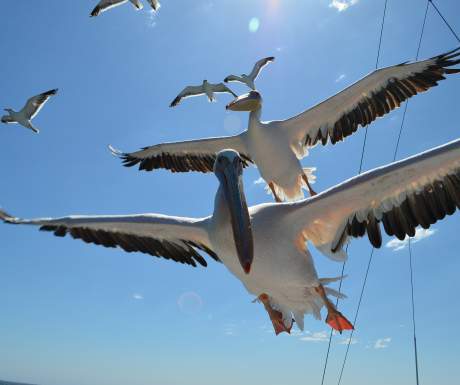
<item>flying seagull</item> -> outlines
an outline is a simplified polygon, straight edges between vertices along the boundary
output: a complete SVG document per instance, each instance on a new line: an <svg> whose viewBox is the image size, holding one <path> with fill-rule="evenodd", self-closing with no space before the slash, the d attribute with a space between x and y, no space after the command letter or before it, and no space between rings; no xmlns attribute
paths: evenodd
<svg viewBox="0 0 460 385"><path fill-rule="evenodd" d="M1 117L1 122L7 124L18 123L23 126L31 130L36 133L39 133L39 129L33 126L31 120L35 117L45 104L51 97L57 93L58 89L54 89L48 91L32 97L28 99L25 105L21 110L17 112L10 108L3 109L9 114Z"/></svg>
<svg viewBox="0 0 460 385"><path fill-rule="evenodd" d="M223 82L238 82L243 83L253 90L256 90L255 83L254 83L258 76L261 70L269 63L274 61L276 57L270 56L272 57L267 57L260 60L256 62L250 74L249 75L243 74L240 76L234 75L230 75L225 78Z"/></svg>
<svg viewBox="0 0 460 385"><path fill-rule="evenodd" d="M95 17L104 12L110 9L128 2L128 0L101 0L95 7L92 12L91 11L90 17ZM129 0L136 9L136 10L140 10L144 7L140 0ZM155 10L154 6L155 0L151 0L152 4L152 6Z"/></svg>
<svg viewBox="0 0 460 385"><path fill-rule="evenodd" d="M70 234L74 238L90 243L114 248L118 246L128 252L138 251L193 266L206 266L207 262L197 251L202 251L225 266L266 309L271 320L276 334L291 331L293 320L303 329L305 313L321 318L320 309L325 306L328 313L326 321L330 326L339 331L353 328L352 324L337 310L327 295L340 296L336 291L323 286L334 279L319 279L307 244L311 244L332 260L343 261L346 257L344 246L350 238L363 237L366 233L371 244L378 249L382 245L381 222L386 233L403 240L406 235L414 236L417 225L426 228L460 208L460 139L415 156L359 175L312 197L292 203L270 203L247 207L242 178L244 161L235 150L225 150L217 154L214 169L219 185L215 199L213 214L205 218L190 218L151 214L116 216L72 216L60 218L20 219L0 211L0 217L5 223L35 225L60 237Z"/></svg>
<svg viewBox="0 0 460 385"><path fill-rule="evenodd" d="M223 83L214 84L210 83L205 79L201 85L197 86L188 86L183 89L170 104L170 108L176 106L180 103L182 99L202 95L207 95L209 102L215 101L214 93L229 93L236 97L238 96Z"/></svg>
<svg viewBox="0 0 460 385"><path fill-rule="evenodd" d="M405 100L434 86L447 75L460 72L459 68L449 68L459 63L460 48L426 60L410 63L405 63L377 70L335 95L298 115L285 120L271 121L261 121L262 97L256 90L237 98L226 107L231 111L250 111L248 129L238 135L225 137L211 138L154 145L132 153L114 152L122 159L125 166L130 167L138 164L140 170L150 171L161 168L168 169L174 172L186 172L190 171L211 172L216 154L223 149L231 148L237 150L246 163L254 163L277 201L302 199L303 195L303 188L307 188L312 196L315 192L311 189L307 174L299 161L308 154L309 149L319 144L336 144L363 127L400 106Z"/></svg>

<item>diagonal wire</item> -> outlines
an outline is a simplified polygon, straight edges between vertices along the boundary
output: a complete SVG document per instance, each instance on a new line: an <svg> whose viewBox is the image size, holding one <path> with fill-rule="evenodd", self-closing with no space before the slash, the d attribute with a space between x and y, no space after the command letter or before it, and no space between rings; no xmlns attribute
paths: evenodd
<svg viewBox="0 0 460 385"><path fill-rule="evenodd" d="M385 0L384 8L380 30L378 47L376 61L375 65L375 69L379 68L378 67L380 56L384 27L386 15L388 0ZM327 367L330 352L333 333L333 329L331 327L328 343L324 366L322 376L321 385L324 385L324 383ZM368 127L365 127L365 133L362 147L359 167L358 174L361 174L362 170L366 144L367 142ZM346 265L346 261L344 261L342 265L341 273L340 277L341 277L339 285L338 292L341 293L342 286L344 273ZM336 307L338 306L339 298L336 298ZM348 243L344 252L347 253L348 251ZM370 266L370 262L369 260L368 271Z"/></svg>
<svg viewBox="0 0 460 385"><path fill-rule="evenodd" d="M414 349L416 372L416 384L419 385L418 366L418 358L415 328L415 306L414 295L413 280L412 259L412 255L410 250L410 263L411 285L411 291L413 324ZM354 324L355 326L359 312L368 276L369 271L373 256L374 248L372 248L360 296L355 316ZM426 23L430 0L427 0L427 2L424 14L423 22L418 44L416 56L416 60L418 59ZM408 103L406 102L396 144L393 157L394 162L396 158L401 136L403 130ZM352 329L348 342L346 351L340 373L338 383L340 385L342 379L345 366L347 361L349 350L354 332Z"/></svg>
<svg viewBox="0 0 460 385"><path fill-rule="evenodd" d="M428 0L428 1L433 7L437 12L444 22L449 29L452 33L458 42L460 42L460 38L454 30L449 23L442 14L436 5L432 0Z"/></svg>
<svg viewBox="0 0 460 385"><path fill-rule="evenodd" d="M412 318L413 332L414 354L415 367L416 385L419 385L419 377L418 354L417 345L416 330L415 309L414 288L414 284L413 263L411 243L411 238L409 238L408 246L409 250L409 258L410 276L411 296Z"/></svg>

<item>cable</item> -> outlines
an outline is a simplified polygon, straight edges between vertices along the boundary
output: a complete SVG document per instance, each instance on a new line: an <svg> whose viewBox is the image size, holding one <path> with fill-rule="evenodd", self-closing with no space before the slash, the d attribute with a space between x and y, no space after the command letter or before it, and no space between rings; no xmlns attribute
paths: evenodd
<svg viewBox="0 0 460 385"><path fill-rule="evenodd" d="M385 0L383 13L380 31L378 48L377 53L375 68L376 70L378 67L379 61L385 21L387 8L388 0ZM321 385L324 385L324 383L327 367L330 352L331 344L333 333L333 329L331 328L329 337L328 346L325 359L321 382ZM365 127L365 133L362 147L359 167L358 174L361 174L363 165L364 154L367 141L368 127ZM340 294L342 286L345 267L347 262L345 260L342 265L341 276L338 291ZM336 307L338 306L339 298L336 298ZM348 251L348 243L344 252L347 253ZM370 262L369 263L367 271L369 272ZM373 253L373 249L371 255L371 257ZM366 274L366 280L367 278L367 272Z"/></svg>
<svg viewBox="0 0 460 385"><path fill-rule="evenodd" d="M418 356L416 340L415 321L415 306L413 284L412 257L410 250L410 263L412 304L413 327L414 345L414 350L416 370L416 383L419 385L418 366ZM355 326L359 312L368 276L370 266L375 248L372 248L364 280L360 297L355 315L355 318L353 323ZM401 136L404 126L408 103L407 101L404 108L403 115L396 143L393 157L393 161L395 161L399 146ZM430 0L427 0L422 27L418 43L416 56L416 60L418 59L426 23ZM347 361L349 350L354 332L352 329L348 342L346 351L338 380L338 385L340 385L342 379L345 366ZM409 251L410 249L410 238L409 240Z"/></svg>
<svg viewBox="0 0 460 385"><path fill-rule="evenodd" d="M412 313L413 333L414 351L415 369L416 381L416 385L419 385L419 378L418 355L417 345L416 332L415 309L414 289L413 270L412 254L411 243L411 238L409 238L408 246L409 250L409 260L410 274L411 296Z"/></svg>
<svg viewBox="0 0 460 385"><path fill-rule="evenodd" d="M439 15L450 30L458 42L460 43L460 39L459 37L451 26L442 14L438 8L432 0L428 0L428 2L432 5Z"/></svg>

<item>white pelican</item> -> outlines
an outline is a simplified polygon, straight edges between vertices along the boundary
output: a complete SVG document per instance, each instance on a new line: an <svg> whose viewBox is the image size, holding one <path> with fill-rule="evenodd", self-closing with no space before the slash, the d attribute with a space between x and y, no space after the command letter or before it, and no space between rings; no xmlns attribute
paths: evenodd
<svg viewBox="0 0 460 385"><path fill-rule="evenodd" d="M295 200L303 197L302 189L305 185L313 196L314 192L309 185L307 175L299 160L308 154L308 150L319 143L325 146L328 142L335 144L356 131L359 126L363 127L396 108L405 100L436 85L445 75L460 72L460 69L447 68L459 63L460 48L426 60L408 64L402 64L377 70L337 94L300 114L285 120L264 122L260 120L262 103L261 95L255 90L237 98L227 106L228 109L238 111L251 111L247 130L234 136L159 144L131 153L113 152L122 158L125 166L129 167L139 164L139 169L149 171L160 168L168 169L174 172L186 172L191 171L212 172L216 153L225 148L232 148L239 152L246 163L254 163L259 168L259 172L270 188L276 200Z"/></svg>
<svg viewBox="0 0 460 385"><path fill-rule="evenodd" d="M269 63L274 61L276 57L270 56L272 57L267 57L260 60L256 62L250 74L249 75L243 74L240 76L234 75L230 75L225 78L223 82L238 82L243 83L253 90L256 90L255 83L254 83L263 67Z"/></svg>
<svg viewBox="0 0 460 385"><path fill-rule="evenodd" d="M104 12L110 9L128 2L128 0L101 0L95 7L92 12L91 11L90 17L95 17L100 15L100 13ZM140 0L129 0L136 9L136 10L140 10L144 7ZM151 0L154 1L156 0ZM153 8L153 3L152 6Z"/></svg>
<svg viewBox="0 0 460 385"><path fill-rule="evenodd" d="M418 225L426 228L460 208L460 139L413 157L367 172L329 189L313 197L293 203L267 203L247 208L241 176L244 162L234 150L223 150L217 155L214 170L220 184L216 194L213 215L203 218L188 218L151 214L120 216L76 216L25 220L0 212L0 219L8 223L36 225L61 237L69 234L86 242L111 247L118 246L129 252L138 251L194 266L198 263L206 267L206 261L197 253L198 249L205 252L217 261L222 262L265 307L272 321L276 334L291 330L293 318L302 330L304 314L313 313L318 319L323 305L329 310L326 322L338 331L353 327L327 298L327 294L339 294L323 286L334 279L319 280L310 252L306 246L308 241L324 254L335 260L344 260L346 256L343 247L349 237L362 237L367 232L370 243L378 249L382 243L380 221L388 234L403 239L406 235L413 236Z"/></svg>
<svg viewBox="0 0 460 385"><path fill-rule="evenodd" d="M215 84L211 83L204 79L202 84L198 86L188 86L183 89L170 104L170 107L174 107L178 105L183 98L193 97L201 95L207 95L209 102L215 101L214 93L229 93L236 97L238 96L223 83L219 83Z"/></svg>
<svg viewBox="0 0 460 385"><path fill-rule="evenodd" d="M39 133L39 129L33 126L31 121L38 113L44 105L51 97L57 93L58 89L54 89L48 91L32 97L28 99L25 105L21 110L17 112L8 107L4 109L8 114L1 117L1 122L7 124L17 123L31 130L36 133Z"/></svg>

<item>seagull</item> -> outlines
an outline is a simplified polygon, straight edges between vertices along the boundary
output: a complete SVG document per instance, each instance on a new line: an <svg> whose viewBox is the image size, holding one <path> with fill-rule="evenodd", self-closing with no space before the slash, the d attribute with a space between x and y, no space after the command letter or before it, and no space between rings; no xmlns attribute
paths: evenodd
<svg viewBox="0 0 460 385"><path fill-rule="evenodd" d="M240 76L234 75L230 75L225 78L223 82L238 82L243 83L253 90L256 90L255 83L254 83L258 76L261 70L269 63L274 61L276 57L270 56L272 57L267 57L260 60L256 62L250 74L249 75L243 74Z"/></svg>
<svg viewBox="0 0 460 385"><path fill-rule="evenodd" d="M270 317L276 334L290 332L294 321L303 331L305 314L311 314L320 320L323 306L327 309L326 322L337 331L353 329L353 325L335 307L327 295L339 297L339 293L325 286L338 278L319 279L308 245L312 245L331 260L344 261L346 257L345 245L349 239L363 237L366 233L371 244L378 249L382 245L381 222L386 233L399 239L415 235L415 228L420 225L425 229L460 208L460 138L447 144L395 163L363 173L316 195L296 202L259 204L248 208L242 178L244 161L235 150L223 150L216 155L214 172L219 182L212 215L202 218L190 218L153 214L114 216L71 216L59 218L20 219L0 210L0 219L9 224L35 225L60 237L68 235L86 242L113 248L119 247L128 252L140 252L194 266L199 265L206 266L207 262L198 252L203 252L224 265L264 307Z"/></svg>
<svg viewBox="0 0 460 385"><path fill-rule="evenodd" d="M95 17L104 12L110 9L128 2L128 0L101 0L96 6L93 10L90 15L90 17ZM137 10L141 10L143 8L143 4L138 0L129 0ZM151 0L152 9L153 7L156 11L155 5L153 4L158 2L155 0Z"/></svg>
<svg viewBox="0 0 460 385"><path fill-rule="evenodd" d="M210 83L205 79L201 85L197 86L189 86L185 87L171 103L169 107L174 107L178 105L184 97L185 98L192 97L202 95L207 95L209 102L215 101L214 93L231 93L236 99L237 95L224 84L222 83L214 84Z"/></svg>
<svg viewBox="0 0 460 385"><path fill-rule="evenodd" d="M316 194L309 182L309 176L313 168L303 168L299 160L308 155L309 150L316 145L336 144L357 131L359 127L365 127L378 118L397 108L406 100L435 86L448 75L458 73L460 69L450 67L459 63L460 48L426 60L409 63L405 63L377 70L335 95L298 115L284 120L270 121L261 121L262 98L259 92L254 90L238 97L227 106L228 110L250 112L247 130L237 135L231 136L159 144L144 148L136 152L126 153L115 150L114 155L119 156L127 168L138 164L140 170L150 171L161 168L168 169L174 172L186 172L191 171L212 172L216 154L222 149L231 148L239 152L246 164L254 163L268 186L276 201L291 201L304 198L303 189L308 189L310 195Z"/></svg>
<svg viewBox="0 0 460 385"><path fill-rule="evenodd" d="M36 133L39 133L39 129L33 126L31 120L37 115L44 105L52 96L56 95L58 89L54 89L48 91L32 97L28 99L25 105L21 110L17 112L10 108L3 109L9 114L1 117L1 122L7 124L18 123L23 126L31 130Z"/></svg>

